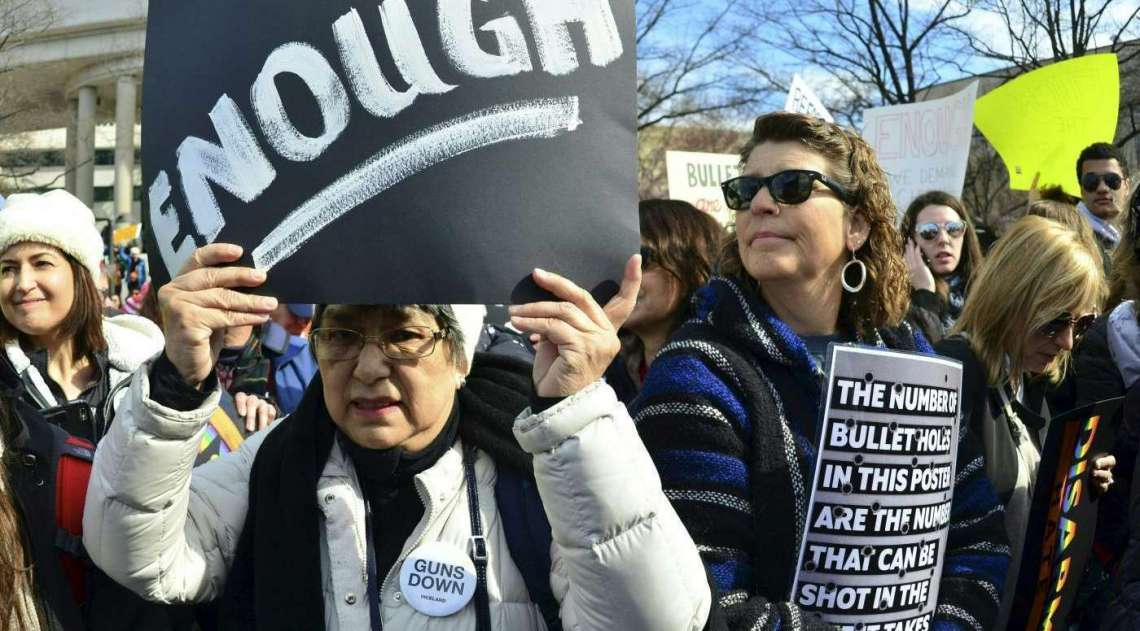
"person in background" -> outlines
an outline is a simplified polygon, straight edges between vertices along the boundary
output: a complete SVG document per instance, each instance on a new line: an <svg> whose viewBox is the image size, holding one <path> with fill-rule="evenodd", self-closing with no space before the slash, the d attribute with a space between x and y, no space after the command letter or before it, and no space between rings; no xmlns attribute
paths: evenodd
<svg viewBox="0 0 1140 631"><path fill-rule="evenodd" d="M1098 501L1097 520L1093 552L1095 561L1084 576L1089 592L1088 603L1078 602L1083 608L1082 626L1097 628L1108 598L1125 598L1125 592L1135 592L1136 560L1125 563L1122 559L1137 558L1137 553L1132 547L1140 531L1134 508L1136 488L1133 475L1140 446L1140 416L1130 412L1131 402L1139 395L1131 393L1140 378L1140 311L1136 306L1140 284L1140 192L1132 195L1116 248L1112 252L1112 270L1105 310L1075 348L1072 368L1066 376L1073 408L1103 400L1128 395L1125 405L1108 421L1115 435L1111 453L1117 460L1115 482Z"/></svg>
<svg viewBox="0 0 1140 631"><path fill-rule="evenodd" d="M622 350L604 376L623 402L628 404L637 396L642 382L658 351L687 316L692 294L710 278L724 231L712 216L681 200L652 199L640 201L638 210L642 243L641 247L643 278L634 309L621 331Z"/></svg>
<svg viewBox="0 0 1140 631"><path fill-rule="evenodd" d="M1082 202L1076 207L1089 224L1104 249L1110 252L1115 248L1120 238L1118 227L1130 193L1127 164L1120 150L1111 143L1097 142L1082 150L1076 162L1077 176L1081 186Z"/></svg>
<svg viewBox="0 0 1140 631"><path fill-rule="evenodd" d="M996 489L1004 510L1004 520L1013 556L1004 584L999 615L994 629L1005 628L1016 590L1031 501L1050 411L1044 400L1046 384L1057 381L1064 372L1075 341L1090 327L1105 297L1100 256L1072 230L1054 221L1032 216L1020 219L995 245L976 274L974 289L950 335L935 347L939 353L963 362L962 410L964 426L984 444L984 472ZM1113 456L1094 458L1092 480L1102 493L1112 483Z"/></svg>
<svg viewBox="0 0 1140 631"><path fill-rule="evenodd" d="M38 414L18 416L31 436L61 433L96 451L126 393L130 375L163 348L164 340L159 328L144 318L127 315L104 317L102 295L96 286L104 246L91 211L74 196L59 190L41 194L13 194L0 216L0 341L5 351L1 369L11 368L13 385L5 391ZM187 623L173 619L171 610L136 598L94 567L86 575L86 591L81 613L88 629L158 629L181 628ZM56 485L43 484L54 461L37 457L23 462L42 463L41 469L23 474L40 476L33 480L26 506L48 506L48 524L56 512ZM25 449L34 456L43 442L26 446L12 441L13 450Z"/></svg>
<svg viewBox="0 0 1140 631"><path fill-rule="evenodd" d="M290 415L300 403L302 395L317 372L317 363L309 349L309 339L292 331L307 335L311 323L314 304L291 304L282 309L279 305L271 320L263 324L257 334L257 342L247 341L241 345L234 336L232 350L242 346L246 366L250 366L258 353L270 362L269 381L269 395L276 402L282 416ZM251 344L260 344L260 351L251 350Z"/></svg>
<svg viewBox="0 0 1140 631"><path fill-rule="evenodd" d="M720 257L719 274L697 292L693 314L660 351L631 410L639 431L656 464L666 493L695 540L715 584L716 614L731 629L824 628L789 599L807 513L819 437L817 427L823 397L824 359L829 343L850 343L930 353L930 345L905 322L910 290L889 184L870 146L858 135L815 117L782 112L760 116L741 154L742 175L722 184L727 206L737 212ZM997 612L997 597L1008 561L1000 504L981 468L980 449L967 432L960 432L949 532L934 627L990 629Z"/></svg>
<svg viewBox="0 0 1140 631"><path fill-rule="evenodd" d="M289 335L305 338L309 330L314 313L314 304L282 304L274 311L271 321L275 322L287 331Z"/></svg>
<svg viewBox="0 0 1140 631"><path fill-rule="evenodd" d="M147 263L146 259L143 255L140 247L135 246L130 249L129 263L126 269L131 289L138 288L140 289L149 282L149 277Z"/></svg>
<svg viewBox="0 0 1140 631"><path fill-rule="evenodd" d="M930 191L919 196L909 205L902 221L901 232L905 241L905 259L911 283L911 304L908 321L920 329L931 344L941 340L960 314L965 301L973 273L982 260L980 242L974 229L972 219L960 200L943 191Z"/></svg>
<svg viewBox="0 0 1140 631"><path fill-rule="evenodd" d="M274 299L233 291L265 282L264 272L232 265L243 253L236 245L213 244L197 250L182 273L161 291L168 343L165 352L137 373L127 405L95 460L84 523L87 548L95 562L139 594L169 602L200 601L220 594L223 629L453 629L681 631L704 628L710 607L709 587L695 546L671 507L625 409L600 377L619 349L617 329L632 309L641 273L636 255L626 265L619 294L603 308L584 290L558 275L535 270L534 281L557 300L511 307L511 323L538 345L534 366L501 355L473 355L483 313L452 305L320 305L311 337L321 371L293 416L246 441L238 452L192 469L196 437L218 403L214 363L221 349L221 327L260 325L275 307ZM513 546L506 533L502 479L522 477L536 493L551 531L542 545ZM413 568L472 563L479 563L472 585L448 612L435 610L443 591L425 601L397 577ZM222 293L227 309L213 307L207 296ZM521 572L545 564L536 582ZM135 473L153 468L165 475L140 478ZM544 592L555 607L549 616L543 608Z"/></svg>

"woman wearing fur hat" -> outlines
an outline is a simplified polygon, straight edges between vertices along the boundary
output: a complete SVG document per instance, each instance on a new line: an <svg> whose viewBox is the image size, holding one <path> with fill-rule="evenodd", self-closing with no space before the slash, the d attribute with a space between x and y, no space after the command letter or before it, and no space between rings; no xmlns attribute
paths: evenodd
<svg viewBox="0 0 1140 631"><path fill-rule="evenodd" d="M67 531L60 517L66 510L82 511L83 481L60 474L65 444L89 460L90 446L75 442L75 437L97 444L111 421L112 402L133 371L164 346L161 331L147 320L133 316L103 317L103 298L98 286L103 245L90 210L65 191L12 195L0 215L0 338L5 352L0 358L0 452L3 464L0 485L0 628L129 629L139 630L181 628L168 609L143 601L83 561L78 533ZM29 570L4 577L4 570ZM61 552L73 557L61 562Z"/></svg>
<svg viewBox="0 0 1140 631"><path fill-rule="evenodd" d="M0 313L0 343L23 383L25 397L47 417L73 435L97 444L110 424L114 402L130 374L164 346L161 331L149 320L133 315L103 316L103 298L99 290L103 244L90 210L74 196L59 190L43 194L19 194L9 197L0 219Z"/></svg>
<svg viewBox="0 0 1140 631"><path fill-rule="evenodd" d="M138 593L167 603L221 598L224 629L509 629L513 630L570 629L678 630L703 628L710 608L710 589L696 548L662 490L657 473L627 413L601 376L620 348L616 332L634 306L641 274L636 255L626 266L621 292L604 308L566 278L535 270L534 280L559 300L511 307L512 324L537 343L534 367L512 358L474 353L483 312L451 305L321 305L313 315L312 348L319 370L294 414L243 444L240 450L192 470L196 436L216 406L220 394L214 373L224 327L261 324L276 307L276 300L234 291L264 283L265 273L231 265L242 255L240 247L216 243L197 250L185 271L160 291L167 350L135 376L128 397L95 460L84 523L86 548L101 568Z"/></svg>

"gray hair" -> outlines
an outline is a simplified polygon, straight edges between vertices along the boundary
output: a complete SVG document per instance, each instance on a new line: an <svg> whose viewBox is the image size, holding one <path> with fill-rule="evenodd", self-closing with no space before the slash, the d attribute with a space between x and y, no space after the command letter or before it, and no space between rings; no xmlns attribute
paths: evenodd
<svg viewBox="0 0 1140 631"><path fill-rule="evenodd" d="M458 364L464 361L470 362L465 351L467 344L467 334L452 305L448 304L410 304L406 305L370 305L368 307L405 314L411 310L416 310L432 316L446 336L445 340L447 344L450 359ZM319 304L315 306L312 328L320 328L322 318L330 304Z"/></svg>

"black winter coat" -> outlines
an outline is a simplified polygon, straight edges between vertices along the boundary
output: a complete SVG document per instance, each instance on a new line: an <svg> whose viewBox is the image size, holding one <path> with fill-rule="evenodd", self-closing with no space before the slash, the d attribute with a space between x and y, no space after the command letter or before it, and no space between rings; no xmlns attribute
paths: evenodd
<svg viewBox="0 0 1140 631"><path fill-rule="evenodd" d="M1115 582L1114 598L1104 616L1101 628L1107 631L1119 631L1140 629L1140 527L1131 529L1128 538L1128 542L1121 559ZM1129 497L1129 521L1134 524L1140 523L1140 493L1140 467L1127 470L1121 468L1120 455L1117 455L1118 460L1115 479L1119 481L1129 480L1131 491ZM1123 419L1122 428L1126 427L1134 429L1140 426L1140 383L1136 383L1127 393L1123 407ZM1135 445L1133 445L1133 463L1135 463ZM1118 432L1117 436L1118 442L1123 432Z"/></svg>
<svg viewBox="0 0 1140 631"><path fill-rule="evenodd" d="M35 596L45 618L42 622L44 630L87 631L105 630L110 631L190 630L192 626L190 610L150 603L119 585L92 565L87 575L87 600L82 606L75 601L59 561L60 549L56 547L56 465L60 456L56 452L63 442L57 435L64 431L44 421L38 410L25 401L22 384L8 360L0 354L0 402L11 402L10 422L4 433L6 475L21 519L26 554L33 566Z"/></svg>

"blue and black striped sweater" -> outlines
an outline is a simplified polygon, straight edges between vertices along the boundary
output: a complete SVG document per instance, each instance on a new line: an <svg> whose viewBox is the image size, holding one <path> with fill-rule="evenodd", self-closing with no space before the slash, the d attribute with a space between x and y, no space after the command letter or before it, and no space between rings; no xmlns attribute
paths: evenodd
<svg viewBox="0 0 1140 631"><path fill-rule="evenodd" d="M754 291L731 279L715 278L694 297L695 314L658 354L631 410L642 437L658 467L666 493L695 540L719 594L720 614L731 629L817 629L819 625L788 601L810 494L818 432L822 372L802 341L759 300ZM981 450L969 432L960 433L950 532L933 629L989 629L996 615L1010 556L1001 506L983 468ZM932 352L928 342L905 327L880 330L874 343L896 349Z"/></svg>

